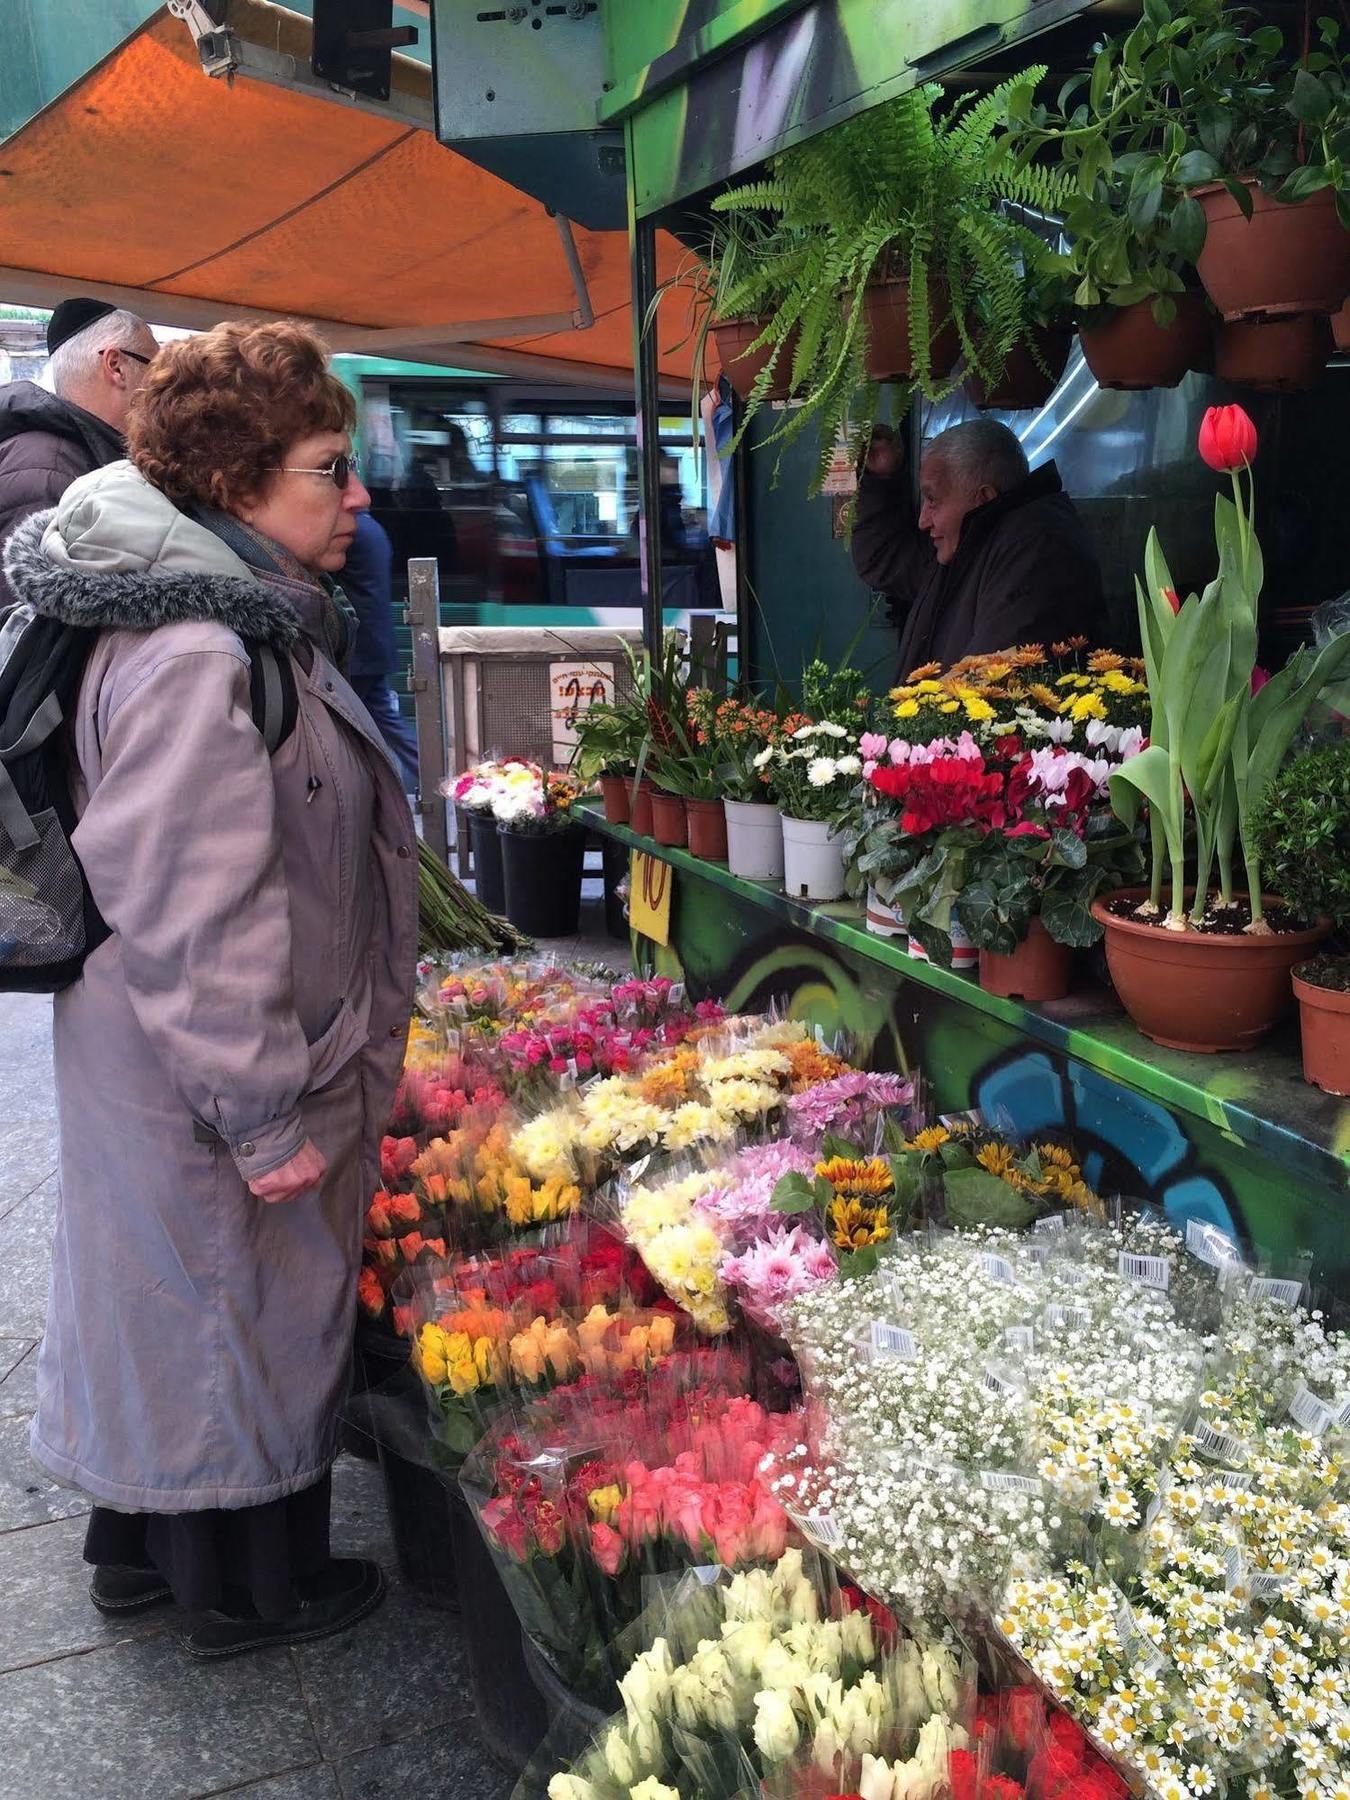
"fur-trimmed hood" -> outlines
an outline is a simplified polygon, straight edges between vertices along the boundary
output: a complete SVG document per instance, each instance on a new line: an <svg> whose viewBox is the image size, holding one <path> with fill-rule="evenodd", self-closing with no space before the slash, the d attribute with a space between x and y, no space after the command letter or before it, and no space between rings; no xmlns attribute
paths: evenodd
<svg viewBox="0 0 1350 1800"><path fill-rule="evenodd" d="M255 579L247 564L211 532L179 510L128 461L118 461L74 481L55 509L35 514L17 526L3 546L3 573L12 593L40 614L70 625L101 630L149 631L170 624L198 621L219 623L243 637L289 648L302 634L295 608L269 583Z"/></svg>

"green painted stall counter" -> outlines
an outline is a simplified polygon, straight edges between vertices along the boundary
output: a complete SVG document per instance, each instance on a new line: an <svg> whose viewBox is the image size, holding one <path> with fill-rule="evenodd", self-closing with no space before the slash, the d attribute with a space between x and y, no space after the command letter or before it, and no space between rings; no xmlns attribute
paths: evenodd
<svg viewBox="0 0 1350 1800"><path fill-rule="evenodd" d="M1107 989L1092 984L1061 1002L1034 1007L986 994L974 978L910 958L901 943L868 933L855 904L816 906L792 900L777 885L747 881L608 823L588 804L587 817L595 830L668 861L675 872L670 948L653 951L657 966L684 977L695 997L716 996L741 1009L778 997L797 1014L848 1032L871 1067L923 1070L942 1112L976 1107L1025 1136L1050 1129L1066 1132L1084 1154L1086 1175L1100 1190L1158 1203L1178 1226L1193 1218L1213 1221L1234 1233L1274 1267L1310 1252L1316 1279L1350 1301L1350 1106L1302 1082L1294 1026L1247 1055L1206 1057L1165 1050L1139 1035Z"/></svg>

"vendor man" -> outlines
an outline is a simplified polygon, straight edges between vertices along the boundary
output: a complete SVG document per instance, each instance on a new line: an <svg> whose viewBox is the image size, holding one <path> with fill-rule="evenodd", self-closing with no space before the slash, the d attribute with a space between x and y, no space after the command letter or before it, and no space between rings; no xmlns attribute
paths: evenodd
<svg viewBox="0 0 1350 1800"><path fill-rule="evenodd" d="M1017 435L996 420L980 419L950 428L925 444L920 469L920 509L916 520L901 443L886 425L875 427L859 490L851 553L860 578L886 597L900 636L899 676L928 663L950 664L969 655L1081 635L1096 641L1101 632L1103 607L1101 571L1081 520L1052 461L1031 472Z"/></svg>

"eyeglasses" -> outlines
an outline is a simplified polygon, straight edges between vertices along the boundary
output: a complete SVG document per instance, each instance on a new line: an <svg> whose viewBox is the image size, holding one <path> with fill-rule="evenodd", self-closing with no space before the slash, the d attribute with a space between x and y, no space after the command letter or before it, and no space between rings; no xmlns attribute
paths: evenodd
<svg viewBox="0 0 1350 1800"><path fill-rule="evenodd" d="M152 356L147 356L125 347L117 346L116 348L121 355L128 357L139 364L148 366L153 360Z"/></svg>
<svg viewBox="0 0 1350 1800"><path fill-rule="evenodd" d="M359 461L355 454L341 453L335 457L330 465L318 468L287 466L283 466L282 472L310 474L329 478L339 491L345 490L352 475L359 473Z"/></svg>

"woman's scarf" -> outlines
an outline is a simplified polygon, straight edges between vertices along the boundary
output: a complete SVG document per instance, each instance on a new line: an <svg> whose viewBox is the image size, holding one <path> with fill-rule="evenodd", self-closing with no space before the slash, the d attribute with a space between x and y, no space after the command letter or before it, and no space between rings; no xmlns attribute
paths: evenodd
<svg viewBox="0 0 1350 1800"><path fill-rule="evenodd" d="M197 505L190 516L224 543L249 566L256 578L281 592L294 609L304 632L339 669L344 669L354 646L359 619L339 586L329 576L318 576L304 567L289 551L232 513Z"/></svg>

